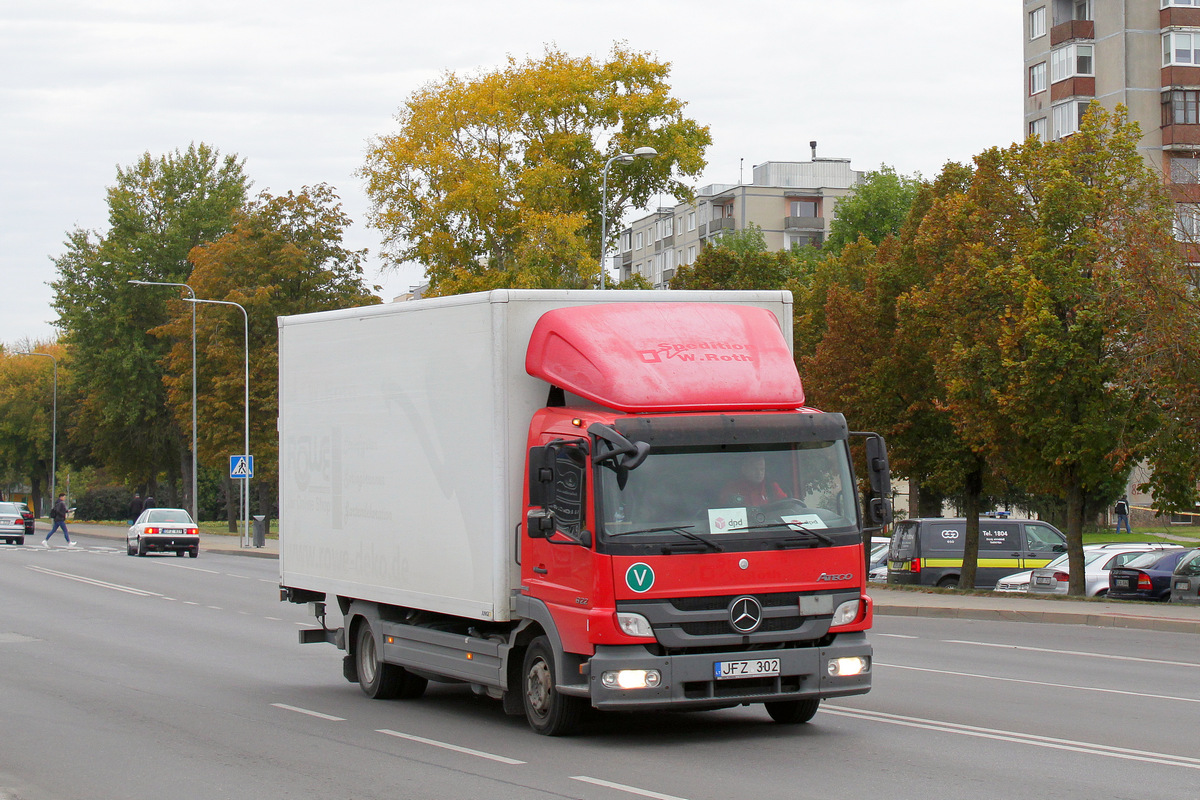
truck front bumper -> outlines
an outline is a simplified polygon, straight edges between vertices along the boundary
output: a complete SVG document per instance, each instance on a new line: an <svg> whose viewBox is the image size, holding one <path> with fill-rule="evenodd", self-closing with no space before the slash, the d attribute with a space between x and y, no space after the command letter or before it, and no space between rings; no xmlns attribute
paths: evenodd
<svg viewBox="0 0 1200 800"><path fill-rule="evenodd" d="M598 646L586 668L588 697L595 708L609 710L676 710L726 707L743 704L841 696L867 693L871 687L871 668L854 675L829 675L829 664L832 660L858 657L870 664L872 651L863 632L840 634L830 646L821 647L659 656L653 655L644 646ZM715 678L715 665L720 662L767 659L780 659L779 676L720 679ZM659 684L650 688L624 689L606 687L602 680L603 673L623 670L656 670L660 676Z"/></svg>

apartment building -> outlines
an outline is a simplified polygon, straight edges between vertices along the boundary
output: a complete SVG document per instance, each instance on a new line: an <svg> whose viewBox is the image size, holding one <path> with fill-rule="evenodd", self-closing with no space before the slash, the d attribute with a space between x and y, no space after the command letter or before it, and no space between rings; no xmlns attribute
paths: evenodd
<svg viewBox="0 0 1200 800"><path fill-rule="evenodd" d="M1093 98L1110 110L1123 103L1142 130L1141 152L1149 165L1163 174L1178 202L1195 203L1200 196L1200 55L1200 0L1024 0L1025 133L1051 141L1078 131L1083 114ZM1185 211L1181 225L1194 216Z"/></svg>
<svg viewBox="0 0 1200 800"><path fill-rule="evenodd" d="M813 159L806 162L768 162L752 167L752 183L714 184L701 187L694 202L661 207L637 220L621 232L615 266L622 281L634 274L642 275L656 288L665 288L679 266L693 264L703 246L727 232L741 230L753 223L762 229L768 248L774 250L822 243L827 235L837 201L849 193L863 174L851 168L849 159L816 157L816 143L812 141Z"/></svg>

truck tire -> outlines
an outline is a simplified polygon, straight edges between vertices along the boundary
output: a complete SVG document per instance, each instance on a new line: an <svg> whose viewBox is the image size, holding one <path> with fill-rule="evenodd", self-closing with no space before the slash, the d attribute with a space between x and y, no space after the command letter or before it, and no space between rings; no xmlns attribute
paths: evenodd
<svg viewBox="0 0 1200 800"><path fill-rule="evenodd" d="M772 720L781 724L801 724L809 722L816 714L820 701L818 697L799 700L767 702L765 707Z"/></svg>
<svg viewBox="0 0 1200 800"><path fill-rule="evenodd" d="M373 632L369 623L364 620L359 627L355 652L357 672L360 687L367 696L376 699L416 699L423 695L427 685L427 680L411 674L400 666L381 662L378 652Z"/></svg>
<svg viewBox="0 0 1200 800"><path fill-rule="evenodd" d="M551 736L569 735L576 729L585 706L581 698L559 694L556 688L557 683L552 649L546 636L540 636L531 643L525 654L522 673L523 697L526 718L531 728L539 734Z"/></svg>

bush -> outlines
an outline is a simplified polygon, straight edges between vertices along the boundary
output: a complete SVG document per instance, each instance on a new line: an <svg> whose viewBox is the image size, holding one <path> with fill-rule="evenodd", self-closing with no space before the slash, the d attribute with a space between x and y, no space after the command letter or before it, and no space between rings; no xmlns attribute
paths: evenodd
<svg viewBox="0 0 1200 800"><path fill-rule="evenodd" d="M123 487L102 487L90 489L77 497L75 501L75 520L127 520L133 492Z"/></svg>

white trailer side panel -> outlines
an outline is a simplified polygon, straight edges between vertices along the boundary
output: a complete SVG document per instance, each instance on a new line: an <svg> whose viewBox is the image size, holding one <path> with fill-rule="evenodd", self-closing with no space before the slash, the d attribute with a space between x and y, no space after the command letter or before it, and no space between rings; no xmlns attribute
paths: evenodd
<svg viewBox="0 0 1200 800"><path fill-rule="evenodd" d="M524 358L529 336L538 318L552 308L609 302L706 302L749 303L774 311L790 343L791 295L779 292L501 291L285 317L279 319L280 563L282 585L478 619L508 620L511 593L520 584L515 555L515 529L520 520L527 429L533 413L546 403L548 385L524 373Z"/></svg>

